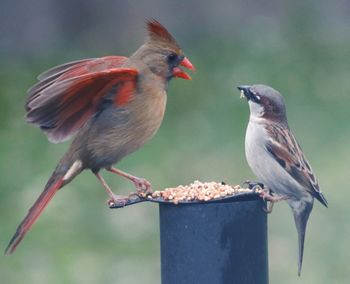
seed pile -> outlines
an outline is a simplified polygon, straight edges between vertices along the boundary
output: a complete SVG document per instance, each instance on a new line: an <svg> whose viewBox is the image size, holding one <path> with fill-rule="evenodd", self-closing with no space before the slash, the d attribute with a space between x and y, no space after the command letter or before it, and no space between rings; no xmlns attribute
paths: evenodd
<svg viewBox="0 0 350 284"><path fill-rule="evenodd" d="M167 201L174 202L172 203L176 204L183 201L208 201L228 197L234 195L238 193L247 192L251 192L252 190L247 188L243 188L239 185L232 186L224 183L210 182L205 182L195 181L188 185L180 185L174 188L167 188L161 191L155 191L147 198L151 199L156 198L161 198Z"/></svg>

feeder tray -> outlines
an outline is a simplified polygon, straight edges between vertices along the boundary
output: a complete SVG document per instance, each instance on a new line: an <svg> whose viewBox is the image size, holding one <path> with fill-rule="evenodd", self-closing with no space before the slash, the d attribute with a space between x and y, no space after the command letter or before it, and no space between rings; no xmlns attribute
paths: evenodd
<svg viewBox="0 0 350 284"><path fill-rule="evenodd" d="M147 197L131 196L126 204L110 206L112 209L119 208L143 202L159 203L161 270L161 284L211 284L215 283L228 284L236 283L245 284L257 283L262 284L268 284L267 222L266 205L259 195L262 191L243 188L236 186L231 187L223 183L201 183L197 181L188 186L183 186L157 191ZM223 186L226 190L220 196L216 191L209 190L211 186L221 192ZM186 190L195 190L187 195ZM225 195L228 191L233 194Z"/></svg>
<svg viewBox="0 0 350 284"><path fill-rule="evenodd" d="M179 186L176 188L168 188L162 191L156 191L152 194L145 196L136 195L131 195L125 204L113 204L109 207L112 209L122 208L128 206L143 202L149 202L165 204L173 204L177 205L182 204L195 204L218 203L226 203L242 201L258 200L261 189L256 190L247 188L243 188L238 185L230 186L223 182L219 183L213 182L207 183L203 183L197 181L187 186ZM177 198L177 195L181 195L188 194L189 190L194 190L196 195L197 194L203 195L201 199L192 196L188 199L181 199ZM221 187L229 188L228 189L230 193L217 197L213 197L215 196L212 192L216 190L216 194L220 193L219 188ZM212 196L208 196L210 192Z"/></svg>

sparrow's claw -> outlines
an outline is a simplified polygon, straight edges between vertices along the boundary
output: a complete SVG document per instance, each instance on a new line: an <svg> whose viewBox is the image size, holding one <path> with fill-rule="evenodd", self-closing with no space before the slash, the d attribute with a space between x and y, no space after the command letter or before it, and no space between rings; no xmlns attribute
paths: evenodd
<svg viewBox="0 0 350 284"><path fill-rule="evenodd" d="M269 204L267 208L264 207L263 210L268 214L272 213L273 205L274 207L274 202L269 202Z"/></svg>
<svg viewBox="0 0 350 284"><path fill-rule="evenodd" d="M271 194L273 193L269 191L271 190L264 190L260 192L260 196L264 201L268 201L269 203L268 207L266 210L264 207L264 211L267 213L271 213L274 205L277 202L288 199L286 196L275 196Z"/></svg>
<svg viewBox="0 0 350 284"><path fill-rule="evenodd" d="M264 184L260 182L253 182L249 180L246 180L243 184L243 185L247 185L249 189L250 189L255 192L259 190L264 190L265 188Z"/></svg>

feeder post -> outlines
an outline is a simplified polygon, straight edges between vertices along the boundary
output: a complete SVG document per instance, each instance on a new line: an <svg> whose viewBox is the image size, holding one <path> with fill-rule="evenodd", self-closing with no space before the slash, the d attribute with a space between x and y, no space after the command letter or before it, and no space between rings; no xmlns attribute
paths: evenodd
<svg viewBox="0 0 350 284"><path fill-rule="evenodd" d="M268 260L267 237L267 215L264 211L265 203L258 197L251 200L223 202L218 203L186 204L175 204L159 203L160 225L161 259L161 284L268 284Z"/></svg>

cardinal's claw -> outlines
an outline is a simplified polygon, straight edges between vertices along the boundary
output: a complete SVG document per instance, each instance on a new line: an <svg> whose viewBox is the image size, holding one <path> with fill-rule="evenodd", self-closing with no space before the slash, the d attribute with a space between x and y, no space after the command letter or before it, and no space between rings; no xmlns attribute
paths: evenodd
<svg viewBox="0 0 350 284"><path fill-rule="evenodd" d="M142 197L145 197L153 192L152 189L151 183L145 179L143 178L135 178L133 181L135 186L137 190L137 194Z"/></svg>
<svg viewBox="0 0 350 284"><path fill-rule="evenodd" d="M136 197L140 197L139 196L138 192L131 192L128 194L128 198L131 199Z"/></svg>
<svg viewBox="0 0 350 284"><path fill-rule="evenodd" d="M107 203L109 207L113 206L124 207L127 203L130 200L128 196L116 195L114 195L111 199L107 200Z"/></svg>
<svg viewBox="0 0 350 284"><path fill-rule="evenodd" d="M115 168L111 167L108 167L105 169L111 172L124 177L128 179L133 182L137 190L139 196L144 197L152 193L151 183L145 179L134 176Z"/></svg>

